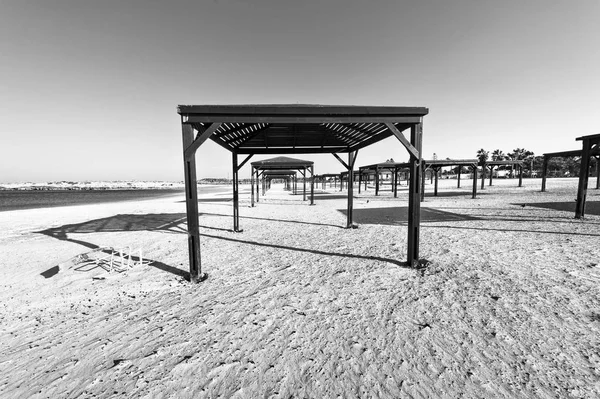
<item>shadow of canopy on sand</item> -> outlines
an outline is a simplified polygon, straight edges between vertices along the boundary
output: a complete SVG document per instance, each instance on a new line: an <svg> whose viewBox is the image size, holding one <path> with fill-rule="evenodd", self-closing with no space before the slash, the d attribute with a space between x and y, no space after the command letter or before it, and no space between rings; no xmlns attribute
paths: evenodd
<svg viewBox="0 0 600 399"><path fill-rule="evenodd" d="M176 213L172 214L166 213L164 214L146 214L142 215L126 214L121 214L74 224L69 224L44 230L37 232L59 240L75 243L91 249L96 249L101 247L99 245L79 239L69 238L68 234L79 234L103 232L146 231L156 231L169 232L179 234L186 234L185 227L181 225L186 221L186 213ZM177 268L152 259L148 259L152 262L150 265L164 271L189 279L189 272Z"/></svg>
<svg viewBox="0 0 600 399"><path fill-rule="evenodd" d="M524 206L529 206L534 207L554 210L558 211L575 212L576 208L576 202L574 201L572 202L554 202L532 203L516 203L511 205ZM586 215L588 214L600 216L600 201L588 201L585 206Z"/></svg>
<svg viewBox="0 0 600 399"><path fill-rule="evenodd" d="M187 214L183 213L166 213L162 214L120 214L112 216L48 229L37 232L57 239L82 245L96 250L99 246L89 242L73 238L69 238L67 234L79 234L103 232L148 231L158 231L176 234L187 234L186 225ZM402 267L414 268L396 260L383 257L350 254L339 252L289 246L261 242L203 233L202 236L236 243L252 245L321 255L359 259L383 261L395 264ZM167 272L190 279L189 272L149 259L153 262L150 265ZM259 220L321 225L321 224L261 218L251 218ZM224 229L206 226L199 226L207 229L232 232L233 230ZM204 213L208 215L230 217L232 215L208 213ZM41 274L54 275L54 271L50 269ZM338 228L344 228L336 225L329 225ZM416 268L421 270L421 265Z"/></svg>
<svg viewBox="0 0 600 399"><path fill-rule="evenodd" d="M381 207L377 208L354 209L354 218L356 222L363 224L396 225L402 225L406 224L406 219L408 212L408 207ZM443 222L458 221L481 220L480 218L429 208L421 207L421 222ZM345 214L346 210L340 208L338 211Z"/></svg>

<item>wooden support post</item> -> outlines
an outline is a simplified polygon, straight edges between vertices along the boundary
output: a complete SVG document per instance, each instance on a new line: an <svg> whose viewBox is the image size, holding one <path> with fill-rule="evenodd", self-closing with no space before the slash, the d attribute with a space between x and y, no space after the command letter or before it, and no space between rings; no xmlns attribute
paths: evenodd
<svg viewBox="0 0 600 399"><path fill-rule="evenodd" d="M523 167L522 163L519 168L519 183L518 187L522 187L523 168Z"/></svg>
<svg viewBox="0 0 600 399"><path fill-rule="evenodd" d="M254 207L254 170L255 169L251 168L251 207Z"/></svg>
<svg viewBox="0 0 600 399"><path fill-rule="evenodd" d="M359 178L358 185L358 192L360 195L361 191L362 177L362 170L359 169L359 173L358 180Z"/></svg>
<svg viewBox="0 0 600 399"><path fill-rule="evenodd" d="M258 169L256 169L256 201L258 204L260 196L259 190L260 182L260 174Z"/></svg>
<svg viewBox="0 0 600 399"><path fill-rule="evenodd" d="M397 198L397 194L398 178L398 167L394 167L394 188L393 190L394 194L394 198Z"/></svg>
<svg viewBox="0 0 600 399"><path fill-rule="evenodd" d="M596 189L600 189L600 156L599 156L595 158L596 160Z"/></svg>
<svg viewBox="0 0 600 399"><path fill-rule="evenodd" d="M353 184L350 183L353 181L353 172L354 164L356 159L357 151L353 152L348 152L348 190L347 213L347 224L346 228L354 228L357 227L353 225Z"/></svg>
<svg viewBox="0 0 600 399"><path fill-rule="evenodd" d="M425 198L425 190L426 170L426 166L424 161L421 161L421 167L420 165L421 171L421 182L420 180L421 187L420 194L421 192L421 197L420 201L423 202ZM409 181L409 188L410 186L410 181L412 173L412 169L411 168L408 175ZM409 194L410 196L410 191Z"/></svg>
<svg viewBox="0 0 600 399"><path fill-rule="evenodd" d="M461 180L462 165L461 167L459 164L458 169L458 177L457 188L460 188Z"/></svg>
<svg viewBox="0 0 600 399"><path fill-rule="evenodd" d="M377 165L376 169L375 180L375 196L378 196L379 192L379 181L380 183L379 174L379 168Z"/></svg>
<svg viewBox="0 0 600 399"><path fill-rule="evenodd" d="M237 153L232 152L232 166L233 200L233 232L241 232L239 225L239 179L238 177L239 173Z"/></svg>
<svg viewBox="0 0 600 399"><path fill-rule="evenodd" d="M490 186L492 186L493 171L494 167L492 164L490 167L489 185Z"/></svg>
<svg viewBox="0 0 600 399"><path fill-rule="evenodd" d="M408 216L408 231L407 238L408 242L407 251L407 260L409 266L416 267L419 265L419 246L420 224L420 206L421 196L420 189L421 175L420 177L422 158L421 154L422 150L422 123L411 126L411 143L418 153L418 158L411 154L410 159L410 174L409 193Z"/></svg>
<svg viewBox="0 0 600 399"><path fill-rule="evenodd" d="M439 172L439 168L433 168L432 170L435 175L434 193L434 196L438 196L438 182Z"/></svg>
<svg viewBox="0 0 600 399"><path fill-rule="evenodd" d="M472 195L472 199L474 199L476 198L477 188L477 164L475 164L472 166L473 174L473 182Z"/></svg>
<svg viewBox="0 0 600 399"><path fill-rule="evenodd" d="M195 154L195 150L186 153L186 149L194 142L194 134L192 126L188 124L183 124L182 120L183 153L184 155L184 168L186 200L187 227L188 233L189 265L190 263L190 281L196 283L205 280L207 276L201 272L201 261L198 204L196 171Z"/></svg>
<svg viewBox="0 0 600 399"><path fill-rule="evenodd" d="M303 175L303 201L305 201L307 200L306 195L306 167L304 167L302 172L301 172Z"/></svg>
<svg viewBox="0 0 600 399"><path fill-rule="evenodd" d="M542 171L542 181L541 192L545 192L546 190L546 184L547 174L549 159L547 156L544 156Z"/></svg>
<svg viewBox="0 0 600 399"><path fill-rule="evenodd" d="M309 168L311 175L311 198L310 205L314 205L314 166L310 166Z"/></svg>
<svg viewBox="0 0 600 399"><path fill-rule="evenodd" d="M591 142L589 139L583 139L583 148L582 152L577 196L576 203L576 211L575 218L584 218L585 214L585 205L587 192L589 173L590 156Z"/></svg>

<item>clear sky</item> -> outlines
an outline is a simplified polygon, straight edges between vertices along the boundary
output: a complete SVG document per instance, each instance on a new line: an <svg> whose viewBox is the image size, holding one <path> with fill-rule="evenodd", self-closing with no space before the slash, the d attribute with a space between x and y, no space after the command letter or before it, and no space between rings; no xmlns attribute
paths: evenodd
<svg viewBox="0 0 600 399"><path fill-rule="evenodd" d="M285 0L139 1L117 0L0 0L0 182L76 180L183 180L181 129L177 104L300 103L417 106L429 107L430 113L424 120L424 158L473 158L478 149L511 151L520 146L539 154L580 148L579 136L600 133L600 0L473 0L469 1ZM198 177L231 177L229 153L210 141L197 151ZM393 158L400 162L409 158L397 140L391 138L359 152L357 166ZM315 173L341 172L341 165L330 155L298 155L303 159L315 160ZM249 168L243 168L242 177L249 176Z"/></svg>

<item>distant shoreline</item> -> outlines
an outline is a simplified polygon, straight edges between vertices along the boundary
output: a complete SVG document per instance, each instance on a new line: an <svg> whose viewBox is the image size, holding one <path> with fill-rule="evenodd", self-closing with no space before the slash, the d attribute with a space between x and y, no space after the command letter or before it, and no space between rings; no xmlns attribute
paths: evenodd
<svg viewBox="0 0 600 399"><path fill-rule="evenodd" d="M0 183L0 191L93 191L100 190L104 191L109 190L156 190L185 189L184 182L162 182L158 181L122 182L101 182L67 182L21 183ZM197 184L201 186L221 186L231 184L231 182L225 180L221 181L211 179L211 181L198 181Z"/></svg>

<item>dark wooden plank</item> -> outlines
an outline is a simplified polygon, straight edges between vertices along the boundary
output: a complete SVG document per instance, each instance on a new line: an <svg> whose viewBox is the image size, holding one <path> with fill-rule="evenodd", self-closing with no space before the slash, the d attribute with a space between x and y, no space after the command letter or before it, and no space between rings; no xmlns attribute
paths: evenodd
<svg viewBox="0 0 600 399"><path fill-rule="evenodd" d="M582 150L568 150L570 151L565 151L548 153L544 153L543 155L546 159L547 156L550 160L550 158L559 157L566 157L581 156Z"/></svg>
<svg viewBox="0 0 600 399"><path fill-rule="evenodd" d="M307 200L306 195L306 168L307 170L306 166L302 172L301 172L303 176L303 201L305 201Z"/></svg>
<svg viewBox="0 0 600 399"><path fill-rule="evenodd" d="M423 116L429 113L427 107L385 106L329 105L313 104L241 104L231 105L205 104L203 105L178 105L177 112L181 115L245 115L276 116L280 115L321 116L321 117L333 115L340 116L354 116L358 115L374 119L377 116L383 115L390 116Z"/></svg>
<svg viewBox="0 0 600 399"><path fill-rule="evenodd" d="M408 214L407 251L407 264L413 267L418 267L419 263L419 248L420 226L420 207L421 195L420 184L421 160L419 155L422 150L422 125L420 123L411 128L411 137L410 142L417 152L417 156L411 154L410 159L411 166L410 169L409 194Z"/></svg>
<svg viewBox="0 0 600 399"><path fill-rule="evenodd" d="M311 174L311 194L310 192L311 198L310 205L314 205L314 166L308 167Z"/></svg>
<svg viewBox="0 0 600 399"><path fill-rule="evenodd" d="M254 207L254 179L255 171L253 167L251 169L251 207Z"/></svg>
<svg viewBox="0 0 600 399"><path fill-rule="evenodd" d="M232 173L233 195L233 232L240 232L239 223L239 181L238 177L239 171L237 154L234 152L232 152Z"/></svg>
<svg viewBox="0 0 600 399"><path fill-rule="evenodd" d="M239 154L272 155L287 154L308 154L331 153L342 153L347 152L348 148L346 147L327 147L323 148L307 147L285 148L276 148L242 147L237 150L238 155Z"/></svg>
<svg viewBox="0 0 600 399"><path fill-rule="evenodd" d="M582 144L583 144L581 161L580 166L579 180L576 203L576 207L575 218L579 219L584 218L585 214L585 206L589 174L590 150L592 142L588 139L584 139Z"/></svg>
<svg viewBox="0 0 600 399"><path fill-rule="evenodd" d="M196 283L204 280L207 276L201 272L201 262L198 205L196 167L195 155L193 151L189 157L186 153L186 149L190 147L194 140L194 135L192 126L187 124L182 124L183 149L184 159L184 171L186 202L186 208L190 272L190 281Z"/></svg>
<svg viewBox="0 0 600 399"><path fill-rule="evenodd" d="M472 199L474 199L476 198L477 190L477 165L476 163L472 165L471 164L471 168L473 173L473 182L472 195Z"/></svg>
<svg viewBox="0 0 600 399"><path fill-rule="evenodd" d="M541 192L545 192L546 190L546 184L547 174L549 159L551 157L547 157L545 154L544 157L542 171L542 181Z"/></svg>
<svg viewBox="0 0 600 399"><path fill-rule="evenodd" d="M348 155L348 189L347 212L347 223L346 228L354 228L353 221L353 171L357 153L355 152L349 152Z"/></svg>
<svg viewBox="0 0 600 399"><path fill-rule="evenodd" d="M291 116L269 116L247 115L191 115L186 118L187 123L276 123L369 123L390 123L413 124L421 119L419 116Z"/></svg>
<svg viewBox="0 0 600 399"><path fill-rule="evenodd" d="M347 169L349 169L349 165L341 159L341 157L335 153L332 153L333 156Z"/></svg>
<svg viewBox="0 0 600 399"><path fill-rule="evenodd" d="M432 169L435 174L434 192L434 196L438 196L438 185L439 171L439 167L438 169L437 167Z"/></svg>
<svg viewBox="0 0 600 399"><path fill-rule="evenodd" d="M239 163L238 170L238 171L252 158L254 154L249 154L244 160L240 165Z"/></svg>
<svg viewBox="0 0 600 399"><path fill-rule="evenodd" d="M394 168L393 177L393 192L394 198L397 198L397 194L398 178L398 167Z"/></svg>
<svg viewBox="0 0 600 399"><path fill-rule="evenodd" d="M426 168L426 164L422 161L419 166L420 170L420 183L421 187L420 192L421 196L420 197L420 202L423 202L425 198L425 192ZM410 176L412 172L412 168L411 166L409 173L409 188L410 186L411 177ZM409 194L410 196L410 191Z"/></svg>

